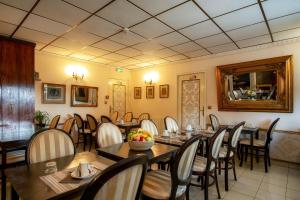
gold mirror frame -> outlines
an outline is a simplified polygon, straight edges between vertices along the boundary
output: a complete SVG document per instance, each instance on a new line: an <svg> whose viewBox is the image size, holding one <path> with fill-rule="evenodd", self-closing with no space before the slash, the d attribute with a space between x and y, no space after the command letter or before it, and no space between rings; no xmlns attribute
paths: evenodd
<svg viewBox="0 0 300 200"><path fill-rule="evenodd" d="M274 112L293 113L293 75L292 56L290 55L288 56L277 57L266 59L253 61L219 66L217 66L216 71L217 90L218 106L218 111L235 111L258 112ZM225 87L225 76L228 75L255 72L272 71L270 70L276 71L277 77L277 93L276 100L254 100L233 101L228 98L226 94Z"/></svg>
<svg viewBox="0 0 300 200"><path fill-rule="evenodd" d="M77 85L71 85L71 106L74 107L97 107L98 105L98 87L94 87ZM80 96L76 96L76 88L81 88L83 91L84 95ZM90 89L94 89L96 91L95 94L95 99L88 99L92 96L89 95ZM76 103L76 101L79 102L81 103Z"/></svg>

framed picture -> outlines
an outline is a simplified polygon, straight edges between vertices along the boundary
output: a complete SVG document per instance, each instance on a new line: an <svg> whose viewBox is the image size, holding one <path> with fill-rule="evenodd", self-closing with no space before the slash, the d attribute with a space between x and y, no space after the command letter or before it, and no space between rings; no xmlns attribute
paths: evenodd
<svg viewBox="0 0 300 200"><path fill-rule="evenodd" d="M146 86L146 98L149 99L154 99L155 96L154 92L155 94L155 87L153 86Z"/></svg>
<svg viewBox="0 0 300 200"><path fill-rule="evenodd" d="M81 102L88 103L89 91L88 87L84 86L80 86L82 87L76 87L75 90L75 101Z"/></svg>
<svg viewBox="0 0 300 200"><path fill-rule="evenodd" d="M141 99L142 95L142 88L140 87L134 87L134 99Z"/></svg>
<svg viewBox="0 0 300 200"><path fill-rule="evenodd" d="M167 84L163 85L160 85L159 88L159 94L160 98L169 98L169 85Z"/></svg>
<svg viewBox="0 0 300 200"><path fill-rule="evenodd" d="M65 85L48 83L42 83L42 103L45 104L65 104L65 93L66 87Z"/></svg>
<svg viewBox="0 0 300 200"><path fill-rule="evenodd" d="M71 85L71 106L74 107L97 107L98 105L98 87L85 86L77 85Z"/></svg>

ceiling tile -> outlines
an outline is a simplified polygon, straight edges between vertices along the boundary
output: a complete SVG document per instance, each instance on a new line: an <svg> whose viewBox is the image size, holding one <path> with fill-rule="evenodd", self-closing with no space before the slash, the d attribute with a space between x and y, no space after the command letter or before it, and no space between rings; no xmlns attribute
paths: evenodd
<svg viewBox="0 0 300 200"><path fill-rule="evenodd" d="M145 42L146 40L138 35L131 32L127 32L123 31L124 32L121 32L109 38L112 40L120 43L126 45L133 45L138 43Z"/></svg>
<svg viewBox="0 0 300 200"><path fill-rule="evenodd" d="M148 20L131 28L131 30L145 37L146 38L152 38L168 33L173 31L172 29L155 19L153 18L152 18Z"/></svg>
<svg viewBox="0 0 300 200"><path fill-rule="evenodd" d="M293 38L300 37L300 28L296 28L298 29L295 29L284 31L279 32L275 33L272 34L275 41L277 41L289 39Z"/></svg>
<svg viewBox="0 0 300 200"><path fill-rule="evenodd" d="M153 60L157 59L155 56L151 55L139 55L141 56L136 56L135 59L145 62L149 62Z"/></svg>
<svg viewBox="0 0 300 200"><path fill-rule="evenodd" d="M153 15L156 15L160 13L165 10L170 9L170 8L175 6L187 0L151 0L152 1L146 0L130 0L131 2L140 7L148 12Z"/></svg>
<svg viewBox="0 0 300 200"><path fill-rule="evenodd" d="M150 15L149 15L130 3L126 1L122 0L117 0L112 3L97 13L97 15L102 17L119 25L123 27L129 27L150 17Z"/></svg>
<svg viewBox="0 0 300 200"><path fill-rule="evenodd" d="M36 1L37 0L0 0L0 2L23 10L28 11L32 8Z"/></svg>
<svg viewBox="0 0 300 200"><path fill-rule="evenodd" d="M96 16L93 16L79 26L79 28L86 30L88 32L96 34L100 36L105 37L109 36L119 31L120 31L121 28L115 25L100 18Z"/></svg>
<svg viewBox="0 0 300 200"><path fill-rule="evenodd" d="M7 6L3 4L0 4L0 17L1 21L2 21L17 25L20 23L27 13L27 12L22 11L18 9Z"/></svg>
<svg viewBox="0 0 300 200"><path fill-rule="evenodd" d="M90 60L95 58L96 57L91 55L79 53L75 53L68 56L70 56L71 57L83 60Z"/></svg>
<svg viewBox="0 0 300 200"><path fill-rule="evenodd" d="M188 37L192 39L197 39L212 35L217 34L223 32L210 20L203 22L189 27L185 28L179 31Z"/></svg>
<svg viewBox="0 0 300 200"><path fill-rule="evenodd" d="M205 47L210 47L219 45L229 43L232 41L223 33L222 33L220 34L219 34L203 38L195 41L196 42L202 46Z"/></svg>
<svg viewBox="0 0 300 200"><path fill-rule="evenodd" d="M128 59L127 59L120 61L120 65L133 65L139 63L140 63L140 61L135 59L130 58Z"/></svg>
<svg viewBox="0 0 300 200"><path fill-rule="evenodd" d="M230 31L227 32L228 35L235 41L244 39L251 38L262 35L268 34L268 30L265 22L261 22L263 23L260 23L252 25L237 29Z"/></svg>
<svg viewBox="0 0 300 200"><path fill-rule="evenodd" d="M229 43L227 44L220 45L218 46L210 47L207 49L213 53L219 53L223 52L230 51L238 49L234 43Z"/></svg>
<svg viewBox="0 0 300 200"><path fill-rule="evenodd" d="M48 52L56 54L66 56L64 55L69 55L71 52L69 50L62 48L52 46L48 45L50 46L45 47L42 51Z"/></svg>
<svg viewBox="0 0 300 200"><path fill-rule="evenodd" d="M242 8L246 6L257 3L257 0L243 0L239 1L235 0L222 0L222 2L219 1L221 0L196 0L196 1L211 17L215 17L222 14L230 12L234 10ZM219 4L221 3L222 5Z"/></svg>
<svg viewBox="0 0 300 200"><path fill-rule="evenodd" d="M107 64L112 62L114 61L106 59L99 57L101 58L92 59L91 61L100 63L105 64Z"/></svg>
<svg viewBox="0 0 300 200"><path fill-rule="evenodd" d="M178 53L174 51L167 48L163 49L153 52L155 53L153 54L161 58L173 56L171 55L174 55Z"/></svg>
<svg viewBox="0 0 300 200"><path fill-rule="evenodd" d="M217 24L224 30L226 31L230 30L244 26L260 22L264 21L261 11L258 5L255 5L248 7L231 13L218 17L214 19Z"/></svg>
<svg viewBox="0 0 300 200"><path fill-rule="evenodd" d="M286 15L300 11L300 2L297 0L270 0L262 3L267 19L270 19Z"/></svg>
<svg viewBox="0 0 300 200"><path fill-rule="evenodd" d="M163 49L164 47L152 40L144 43L143 43L135 45L133 47L142 51L143 52L154 52L160 49Z"/></svg>
<svg viewBox="0 0 300 200"><path fill-rule="evenodd" d="M96 56L100 56L110 53L110 52L105 50L89 46L86 47L81 50L82 53L91 55Z"/></svg>
<svg viewBox="0 0 300 200"><path fill-rule="evenodd" d="M116 61L124 60L129 57L121 55L114 53L110 53L112 54L107 54L103 56L102 57L102 58L111 60Z"/></svg>
<svg viewBox="0 0 300 200"><path fill-rule="evenodd" d="M204 49L200 49L202 50L193 51L184 53L185 55L191 58L199 57L207 55L211 54L210 53Z"/></svg>
<svg viewBox="0 0 300 200"><path fill-rule="evenodd" d="M253 38L242 40L236 42L239 47L243 48L257 45L262 44L268 43L272 42L270 36L271 35L263 35L265 36L261 36Z"/></svg>
<svg viewBox="0 0 300 200"><path fill-rule="evenodd" d="M128 47L130 48L126 48L118 51L116 53L130 57L141 55L141 51L139 51L135 49Z"/></svg>
<svg viewBox="0 0 300 200"><path fill-rule="evenodd" d="M27 40L27 41L43 43L47 44L52 41L57 37L52 35L51 35L37 31L29 29L22 27L21 26L15 34L14 37L20 39Z"/></svg>
<svg viewBox="0 0 300 200"><path fill-rule="evenodd" d="M63 24L59 23L53 21L33 14L30 14L23 24L24 27L39 31L47 33L54 35L60 35L68 30L70 27Z"/></svg>
<svg viewBox="0 0 300 200"><path fill-rule="evenodd" d="M36 7L33 11L33 13L59 22L67 24L72 26L77 24L90 15L89 13L69 4L60 0L53 0L49 1L45 0L47 1L40 1Z"/></svg>
<svg viewBox="0 0 300 200"><path fill-rule="evenodd" d="M172 33L167 34L160 37L154 39L154 40L163 45L168 46L172 46L186 42L190 41L187 38L176 32L172 32Z"/></svg>
<svg viewBox="0 0 300 200"><path fill-rule="evenodd" d="M0 21L0 35L3 35L7 36L11 35L16 28L18 26L8 23L7 23Z"/></svg>
<svg viewBox="0 0 300 200"><path fill-rule="evenodd" d="M125 47L124 45L114 42L110 40L106 40L108 39L101 41L93 45L94 46L105 50L112 51L116 51Z"/></svg>
<svg viewBox="0 0 300 200"><path fill-rule="evenodd" d="M86 45L89 45L101 40L102 39L103 39L102 37L91 34L83 30L78 29L74 29L63 36L63 37L68 39L71 40L79 42Z"/></svg>
<svg viewBox="0 0 300 200"><path fill-rule="evenodd" d="M279 18L272 20L269 21L270 28L272 32L276 32L286 30L300 27L300 13L295 14L291 15L285 17Z"/></svg>
<svg viewBox="0 0 300 200"><path fill-rule="evenodd" d="M141 64L137 64L136 66L141 67L148 67L154 65L151 63L139 63Z"/></svg>
<svg viewBox="0 0 300 200"><path fill-rule="evenodd" d="M39 50L45 46L47 44L41 43L36 43L35 50Z"/></svg>
<svg viewBox="0 0 300 200"><path fill-rule="evenodd" d="M130 70L139 68L141 67L134 65L130 65L132 66L126 66L126 68Z"/></svg>
<svg viewBox="0 0 300 200"><path fill-rule="evenodd" d="M201 47L193 42L189 42L187 43L182 44L175 46L171 47L171 49L176 50L174 51L180 52L182 53L196 50L201 49Z"/></svg>
<svg viewBox="0 0 300 200"><path fill-rule="evenodd" d="M112 0L88 0L88 4L86 0L63 0L70 3L74 5L90 12L93 13L104 6L109 2Z"/></svg>
<svg viewBox="0 0 300 200"><path fill-rule="evenodd" d="M71 40L69 40L65 38L59 38L58 40L54 41L51 45L58 47L64 48L69 50L76 51L77 51L83 48L85 45L79 42Z"/></svg>
<svg viewBox="0 0 300 200"><path fill-rule="evenodd" d="M163 59L157 59L159 60L155 60L151 61L152 64L157 65L162 64L168 62L167 60Z"/></svg>
<svg viewBox="0 0 300 200"><path fill-rule="evenodd" d="M169 25L176 29L182 28L205 20L209 18L192 2L190 1L180 6L170 10L162 14L157 16L160 19Z"/></svg>
<svg viewBox="0 0 300 200"><path fill-rule="evenodd" d="M166 60L171 61L176 61L186 59L188 58L182 55L175 55L170 57L165 58Z"/></svg>

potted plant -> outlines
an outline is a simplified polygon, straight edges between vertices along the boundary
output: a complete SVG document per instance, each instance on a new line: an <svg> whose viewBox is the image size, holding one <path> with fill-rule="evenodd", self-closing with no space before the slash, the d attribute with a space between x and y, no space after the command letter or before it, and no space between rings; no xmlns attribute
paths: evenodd
<svg viewBox="0 0 300 200"><path fill-rule="evenodd" d="M45 127L47 122L49 121L49 114L47 112L38 110L35 113L34 118L36 122L37 125L41 127Z"/></svg>

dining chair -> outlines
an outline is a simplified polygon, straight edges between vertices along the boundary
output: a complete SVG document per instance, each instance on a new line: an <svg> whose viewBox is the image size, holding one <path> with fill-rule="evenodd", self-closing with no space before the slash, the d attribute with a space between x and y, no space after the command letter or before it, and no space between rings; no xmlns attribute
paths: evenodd
<svg viewBox="0 0 300 200"><path fill-rule="evenodd" d="M132 112L129 112L125 113L125 114L122 119L125 121L123 122L131 122L133 118L133 113Z"/></svg>
<svg viewBox="0 0 300 200"><path fill-rule="evenodd" d="M122 134L119 128L115 125L109 122L105 123L101 123L100 126L99 124L96 132L96 137L97 145L98 147L103 148L111 145L118 144L123 142Z"/></svg>
<svg viewBox="0 0 300 200"><path fill-rule="evenodd" d="M273 133L280 119L281 118L277 118L277 119L273 121L267 131L267 133L265 139L253 139L253 146L251 145L251 141L249 138L245 138L240 140L241 150L241 159L240 166L242 166L244 153L246 154L246 158L249 151L247 150L252 148L258 152L257 156L260 156L259 153L262 152L264 157L264 161L265 171L267 174L268 170L268 166L271 166L270 151L270 145L272 138Z"/></svg>
<svg viewBox="0 0 300 200"><path fill-rule="evenodd" d="M57 116L53 117L49 125L49 128L56 128L60 119L60 115L55 115Z"/></svg>
<svg viewBox="0 0 300 200"><path fill-rule="evenodd" d="M137 123L141 123L141 121L145 119L149 120L150 118L150 114L148 113L144 113L140 114L138 118L133 118L133 120L132 121Z"/></svg>
<svg viewBox="0 0 300 200"><path fill-rule="evenodd" d="M101 123L112 122L112 120L107 116L103 115L102 114L100 118L101 122Z"/></svg>
<svg viewBox="0 0 300 200"><path fill-rule="evenodd" d="M71 134L71 132L73 128L75 121L75 119L74 118L70 118L66 120L63 125L62 130L64 130L66 133Z"/></svg>
<svg viewBox="0 0 300 200"><path fill-rule="evenodd" d="M234 180L237 181L237 179L235 167L235 154L237 150L237 147L240 136L243 128L245 124L244 120L243 122L240 123L234 126L231 130L229 134L228 142L227 146L221 147L219 155L219 161L218 159L219 167L218 165L219 174L221 174L221 169L225 170L224 177L225 175L225 190L228 191L228 173L229 169L232 169L233 171L234 176ZM225 167L223 168L221 167L221 163L222 163L225 162Z"/></svg>
<svg viewBox="0 0 300 200"><path fill-rule="evenodd" d="M118 115L119 115L118 111L114 111L110 116L111 121L115 123L118 119Z"/></svg>
<svg viewBox="0 0 300 200"><path fill-rule="evenodd" d="M164 118L165 130L168 130L168 132L178 132L179 130L178 124L177 123L175 119L169 116L168 116Z"/></svg>
<svg viewBox="0 0 300 200"><path fill-rule="evenodd" d="M196 135L191 138L181 145L175 155L172 163L171 164L170 171L156 170L149 171L146 175L142 189L142 193L143 197L153 199L176 199L183 198L185 193L188 200L189 196L189 188L188 186L190 182L191 178L191 172L199 142L201 135Z"/></svg>
<svg viewBox="0 0 300 200"><path fill-rule="evenodd" d="M36 163L45 161L61 157L73 155L74 156L76 152L76 149L72 139L70 135L64 131L59 129L44 129L37 132L33 135L29 141L26 151L26 160L28 164Z"/></svg>
<svg viewBox="0 0 300 200"><path fill-rule="evenodd" d="M89 114L86 114L86 118L88 123L89 134L88 134L90 138L90 147L89 151L91 151L92 146L93 142L93 139L96 135L96 131L98 123L95 117ZM96 146L96 143L95 144Z"/></svg>
<svg viewBox="0 0 300 200"><path fill-rule="evenodd" d="M196 156L192 171L192 175L198 176L198 181L202 180L200 185L198 182L191 182L190 185L199 187L204 188L204 200L208 200L208 195L209 177L213 178L216 185L219 200L221 198L219 190L217 175L216 167L218 158L224 135L226 131L226 127L222 127L224 128L219 128L209 140L208 147L207 157L200 156Z"/></svg>
<svg viewBox="0 0 300 200"><path fill-rule="evenodd" d="M158 132L157 128L155 124L152 120L145 119L141 121L141 129L145 130L153 134L153 136L157 136L159 135Z"/></svg>
<svg viewBox="0 0 300 200"><path fill-rule="evenodd" d="M88 135L89 134L89 130L85 128L84 120L82 118L79 114L74 113L74 117L77 127L78 135L77 146L78 148L79 143L82 141L84 145L83 150L85 151L86 144ZM82 140L81 138L82 136Z"/></svg>
<svg viewBox="0 0 300 200"><path fill-rule="evenodd" d="M213 131L217 131L220 127L220 123L219 120L216 115L213 114L209 114L209 116L211 124Z"/></svg>
<svg viewBox="0 0 300 200"><path fill-rule="evenodd" d="M147 168L147 157L144 155L140 156L134 156L124 159L109 167L102 171L100 175L92 180L85 190L80 200L103 200L107 199L130 200L140 200L141 190L146 172Z"/></svg>

